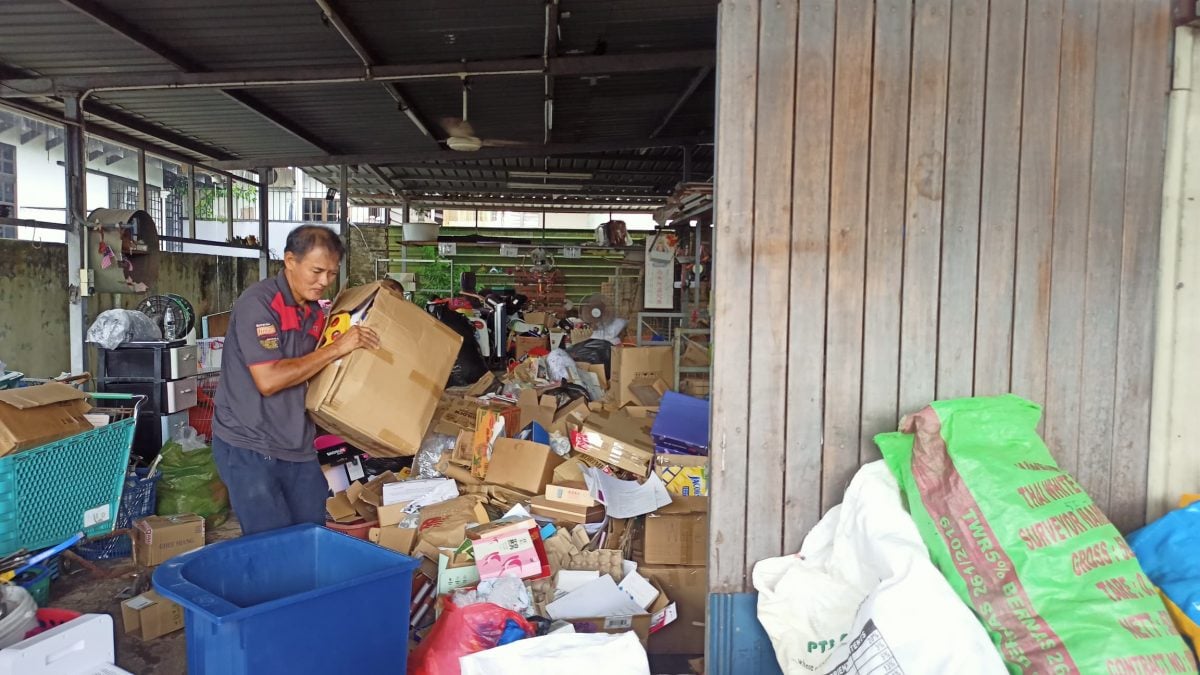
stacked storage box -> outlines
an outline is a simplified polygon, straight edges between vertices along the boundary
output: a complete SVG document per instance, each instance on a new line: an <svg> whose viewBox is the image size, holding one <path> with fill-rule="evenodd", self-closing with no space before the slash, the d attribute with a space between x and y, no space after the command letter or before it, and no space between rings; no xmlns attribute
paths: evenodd
<svg viewBox="0 0 1200 675"><path fill-rule="evenodd" d="M197 404L197 348L180 340L172 342L167 341L126 343L115 349L100 351L97 385L100 391L138 394L146 397L146 402L141 408L133 443L133 452L147 460L151 460L174 434L188 426L188 409Z"/></svg>

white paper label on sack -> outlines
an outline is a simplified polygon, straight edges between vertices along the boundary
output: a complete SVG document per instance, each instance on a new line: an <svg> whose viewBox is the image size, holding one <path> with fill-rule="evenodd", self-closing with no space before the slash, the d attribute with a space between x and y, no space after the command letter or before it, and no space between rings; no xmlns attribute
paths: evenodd
<svg viewBox="0 0 1200 675"><path fill-rule="evenodd" d="M83 527L86 528L101 524L109 521L111 517L111 509L110 505L106 504L86 511L83 516Z"/></svg>
<svg viewBox="0 0 1200 675"><path fill-rule="evenodd" d="M506 257L519 257L520 255L518 247L516 245L508 244L500 244L500 255Z"/></svg>
<svg viewBox="0 0 1200 675"><path fill-rule="evenodd" d="M578 259L582 257L582 249L578 246L564 246L561 250L561 254L563 258L572 259Z"/></svg>
<svg viewBox="0 0 1200 675"><path fill-rule="evenodd" d="M440 256L454 256L457 252L457 244L454 242L440 242L438 245L438 252Z"/></svg>

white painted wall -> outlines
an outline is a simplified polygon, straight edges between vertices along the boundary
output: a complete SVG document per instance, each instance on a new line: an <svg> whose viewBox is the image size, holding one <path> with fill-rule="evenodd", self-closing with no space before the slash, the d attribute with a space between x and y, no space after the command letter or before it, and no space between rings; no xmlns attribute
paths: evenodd
<svg viewBox="0 0 1200 675"><path fill-rule="evenodd" d="M1176 29L1174 80L1170 100L1161 232L1150 456L1148 472L1147 517L1150 521L1177 505L1181 494L1200 492L1200 384L1200 264L1200 86L1200 46L1195 28L1183 27Z"/></svg>

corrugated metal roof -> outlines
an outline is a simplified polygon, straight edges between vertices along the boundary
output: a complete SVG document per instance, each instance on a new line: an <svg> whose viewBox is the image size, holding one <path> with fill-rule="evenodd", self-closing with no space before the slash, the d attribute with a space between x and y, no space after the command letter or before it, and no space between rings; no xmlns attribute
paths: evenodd
<svg viewBox="0 0 1200 675"><path fill-rule="evenodd" d="M274 66L311 65L342 65L359 63L356 55L334 30L323 22L320 8L311 0L206 0L200 3L189 0L97 0L103 5L211 70Z"/></svg>
<svg viewBox="0 0 1200 675"><path fill-rule="evenodd" d="M542 55L543 47L545 4L540 0L491 0L485 3L474 0L406 0L402 2L380 2L372 0L341 0L337 5L338 10L382 62L395 63L468 60Z"/></svg>
<svg viewBox="0 0 1200 675"><path fill-rule="evenodd" d="M174 70L170 65L124 38L98 25L88 17L60 3L41 0L4 0L0 5L0 61L46 75L99 73L126 70Z"/></svg>
<svg viewBox="0 0 1200 675"><path fill-rule="evenodd" d="M174 61L202 70L359 64L359 59L311 0L211 0L201 3L178 0L92 0L165 47ZM544 0L334 0L335 7L379 64L533 57L541 56L545 37ZM507 191L508 170L594 172L580 192L615 196L637 192L668 193L681 169L682 151L672 148L545 159L534 147L527 158L470 162L447 150L448 163L386 169L386 181L369 171L354 172L352 192L385 196L396 186L418 194L437 187L451 199ZM148 44L144 46L56 0L8 0L0 3L0 63L45 75L177 70ZM285 119L283 124L337 153L424 152L440 147L419 132L379 82L245 90L252 100ZM559 54L638 54L715 48L717 0L561 0ZM112 106L157 127L241 158L313 154L311 144L217 90L103 91L90 100ZM695 75L695 69L555 79L553 142L567 143L630 139L649 136ZM538 75L471 78L469 118L481 138L541 144L543 137L543 77ZM461 116L461 84L452 78L400 82L411 107L436 131L439 118ZM714 83L710 77L659 133L664 137L691 137L711 133ZM711 149L701 148L693 154L694 178L704 178L711 168ZM151 135L96 119L92 128L114 128L138 139L153 140ZM336 168L314 172L336 185ZM572 204L561 195L545 196L544 203ZM542 198L525 190L520 199Z"/></svg>
<svg viewBox="0 0 1200 675"><path fill-rule="evenodd" d="M428 150L437 147L435 141L422 135L415 125L408 119L381 85L373 83L340 85L334 88L312 86L260 89L254 90L253 96L342 152Z"/></svg>
<svg viewBox="0 0 1200 675"><path fill-rule="evenodd" d="M312 152L311 146L267 121L259 115L213 90L161 90L155 91L110 92L95 98L153 122L185 134L234 151L245 157L261 156L281 152Z"/></svg>

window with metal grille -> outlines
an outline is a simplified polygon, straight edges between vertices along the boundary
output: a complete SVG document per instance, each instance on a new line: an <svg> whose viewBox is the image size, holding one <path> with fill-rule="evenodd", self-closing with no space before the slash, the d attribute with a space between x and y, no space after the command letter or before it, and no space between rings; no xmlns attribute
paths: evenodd
<svg viewBox="0 0 1200 675"><path fill-rule="evenodd" d="M0 217L17 218L16 188L16 146L0 143ZM0 225L0 238L17 239L17 227L8 225Z"/></svg>

